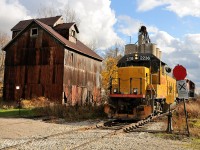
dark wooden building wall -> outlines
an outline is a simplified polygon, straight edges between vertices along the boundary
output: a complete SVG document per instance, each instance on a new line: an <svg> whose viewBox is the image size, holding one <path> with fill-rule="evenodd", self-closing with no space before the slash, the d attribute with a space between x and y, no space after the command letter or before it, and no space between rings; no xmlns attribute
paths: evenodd
<svg viewBox="0 0 200 150"><path fill-rule="evenodd" d="M101 85L100 87L101 79L101 74L100 76L101 70L101 61L98 61L93 59L73 52L69 50L65 49L64 68L64 73L63 86L65 96L64 103L66 103L70 105L77 105L75 104L81 105L89 103L99 103L100 101L100 95Z"/></svg>
<svg viewBox="0 0 200 150"><path fill-rule="evenodd" d="M16 100L20 98L26 98L26 99L40 96L44 96L51 99L58 100L62 100L63 82L63 69L64 47L48 33L42 29L36 24L32 24L32 26L28 29L12 43L6 51L5 69L4 80L4 99L9 100ZM33 27L38 29L38 35L33 37L30 36L30 32ZM20 90L15 90L16 86L20 86Z"/></svg>

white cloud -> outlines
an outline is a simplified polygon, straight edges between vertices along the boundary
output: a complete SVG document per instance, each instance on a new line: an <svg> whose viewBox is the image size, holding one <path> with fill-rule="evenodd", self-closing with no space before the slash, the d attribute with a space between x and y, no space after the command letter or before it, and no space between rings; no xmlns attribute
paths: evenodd
<svg viewBox="0 0 200 150"><path fill-rule="evenodd" d="M166 10L171 11L175 13L180 17L189 16L189 15L191 16L200 17L200 1L198 0L137 0L138 7L137 8L138 11L147 11L159 6L165 6Z"/></svg>
<svg viewBox="0 0 200 150"><path fill-rule="evenodd" d="M118 31L128 36L130 36L130 35L138 33L138 31L142 23L138 20L136 20L130 17L131 16L120 15L122 16L118 16L118 25L119 23Z"/></svg>
<svg viewBox="0 0 200 150"><path fill-rule="evenodd" d="M129 16L123 15L119 15L117 19L118 19L118 31L128 36L128 35L137 34L141 26L144 25L143 22L142 22L139 20L134 19ZM156 27L152 26L148 26L148 32L156 32L159 30Z"/></svg>
<svg viewBox="0 0 200 150"><path fill-rule="evenodd" d="M19 21L24 19L31 18L27 15L27 11L26 8L19 3L18 0L1 0L0 3L0 31L2 31L11 35L10 29Z"/></svg>
<svg viewBox="0 0 200 150"><path fill-rule="evenodd" d="M159 31L152 33L150 36L152 42L157 44L162 51L169 54L170 53L174 52L175 50L180 49L180 45L181 41L180 43L179 39L176 39L167 33L168 32L162 31Z"/></svg>
<svg viewBox="0 0 200 150"><path fill-rule="evenodd" d="M199 49L200 39L200 34L186 34L185 36L185 40L188 40L186 42L191 46L193 47L194 50L194 48Z"/></svg>
<svg viewBox="0 0 200 150"><path fill-rule="evenodd" d="M137 10L140 11L147 11L159 6L166 4L165 1L166 0L137 0L138 7Z"/></svg>
<svg viewBox="0 0 200 150"><path fill-rule="evenodd" d="M63 0L59 0L59 2L63 4L59 8L63 9L65 4L69 4L74 10L77 14L81 21L79 27L80 32L79 36L81 40L82 41L86 43L94 42L96 43L98 48L105 49L109 47L114 45L117 42L122 42L122 41L115 32L113 27L117 20L116 21L115 13L110 7L111 1L109 0L86 0L82 1L78 0L67 0L69 1Z"/></svg>
<svg viewBox="0 0 200 150"><path fill-rule="evenodd" d="M200 38L200 34L186 34L181 40L177 38L173 37L166 32L164 31L157 31L159 32L152 33L152 35L150 37L153 42L157 44L157 45L161 50L164 54L163 55L167 57L163 57L164 61L166 61L170 63L172 65L180 64L184 64L186 66L191 69L195 69L199 68L200 71L200 61L199 63L200 58L198 56L200 53L199 47L200 47Z"/></svg>
<svg viewBox="0 0 200 150"><path fill-rule="evenodd" d="M169 6L165 7L169 10L176 13L177 15L181 17L190 15L193 16L200 17L200 1L198 0L179 0L173 1L175 0L169 0L169 2L168 0ZM166 1L167 3L167 0L165 0Z"/></svg>

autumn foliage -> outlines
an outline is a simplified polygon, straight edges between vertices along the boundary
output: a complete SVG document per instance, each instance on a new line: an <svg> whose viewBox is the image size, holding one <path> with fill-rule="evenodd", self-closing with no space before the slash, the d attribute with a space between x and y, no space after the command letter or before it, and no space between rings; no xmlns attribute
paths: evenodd
<svg viewBox="0 0 200 150"><path fill-rule="evenodd" d="M102 73L102 85L103 89L107 91L109 87L110 77L115 78L119 77L118 76L117 72L118 70L117 64L118 60L119 59L112 57L108 57L104 62L104 67Z"/></svg>

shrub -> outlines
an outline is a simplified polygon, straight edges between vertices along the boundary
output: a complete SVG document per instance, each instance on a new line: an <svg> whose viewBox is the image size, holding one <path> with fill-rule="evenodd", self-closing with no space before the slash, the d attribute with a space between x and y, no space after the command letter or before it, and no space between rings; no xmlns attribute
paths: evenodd
<svg viewBox="0 0 200 150"><path fill-rule="evenodd" d="M195 100L197 101L190 101L186 102L186 108L188 115L189 118L200 118L200 100ZM179 105L176 109L177 114L181 115L182 116L186 115L184 113L184 107L183 103Z"/></svg>
<svg viewBox="0 0 200 150"><path fill-rule="evenodd" d="M34 98L30 100L22 100L21 103L22 108L30 108L41 107L48 106L50 104L50 100L49 102L48 99L44 97L37 97L39 98Z"/></svg>
<svg viewBox="0 0 200 150"><path fill-rule="evenodd" d="M105 113L104 115L103 106L89 106L91 105L83 106L67 106L60 104L52 104L50 105L45 107L37 108L36 112L41 115L50 117L51 118L63 118L67 121L77 121L89 119L105 118L106 117Z"/></svg>
<svg viewBox="0 0 200 150"><path fill-rule="evenodd" d="M66 120L67 121L77 121L89 119L105 118L106 116L102 105L98 106L87 105L83 106L77 106L79 105L73 106L68 106L56 103L48 100L47 98L43 97L37 97L39 98L34 98L30 100L26 99L25 100L21 100L21 108L29 109L33 111L36 117L37 116L46 116L50 118L62 118ZM11 105L7 103L5 104L0 105L5 109L14 108L12 107L18 108L18 104L17 102L13 102Z"/></svg>

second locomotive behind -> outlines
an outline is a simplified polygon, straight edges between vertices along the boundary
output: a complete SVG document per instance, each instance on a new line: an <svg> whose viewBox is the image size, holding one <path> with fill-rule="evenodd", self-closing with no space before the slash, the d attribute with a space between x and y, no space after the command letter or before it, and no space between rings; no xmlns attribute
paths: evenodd
<svg viewBox="0 0 200 150"><path fill-rule="evenodd" d="M118 72L110 78L110 89L109 100L104 109L108 116L121 119L124 118L132 119L136 119L140 120L145 118L152 114L160 112L166 111L168 107L167 103L168 104L174 103L176 95L176 81L170 74L171 70L161 59L161 51L157 48L155 44L151 43L145 26L142 26L139 32L138 41L138 45L134 44L129 44L125 46L125 54L118 62Z"/></svg>

